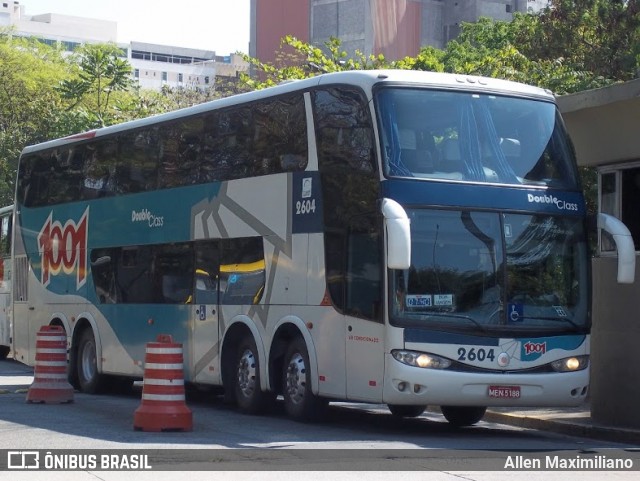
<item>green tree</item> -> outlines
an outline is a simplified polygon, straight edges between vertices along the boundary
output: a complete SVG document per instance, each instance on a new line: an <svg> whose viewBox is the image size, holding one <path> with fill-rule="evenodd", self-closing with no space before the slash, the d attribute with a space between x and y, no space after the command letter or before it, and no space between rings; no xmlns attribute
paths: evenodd
<svg viewBox="0 0 640 481"><path fill-rule="evenodd" d="M17 164L20 153L24 146L50 139L51 131L56 129L58 112L63 108L63 102L55 87L69 74L69 69L59 50L32 40L11 36L10 32L0 32L0 202L3 206L12 202Z"/></svg>
<svg viewBox="0 0 640 481"><path fill-rule="evenodd" d="M549 7L542 12L538 18L539 28L515 39L522 47L524 54L534 59L541 58L552 59L563 58L576 68L592 73L592 75L615 80L628 80L636 76L637 58L640 51L640 2L636 0L552 0Z"/></svg>
<svg viewBox="0 0 640 481"><path fill-rule="evenodd" d="M112 124L118 117L116 113L117 109L113 99L115 92L126 92L134 86L131 77L132 67L124 57L122 51L116 44L85 44L77 49L71 61L77 65L77 76L63 80L60 86L60 91L63 97L71 102L69 110L79 110L89 122L88 128L101 127Z"/></svg>
<svg viewBox="0 0 640 481"><path fill-rule="evenodd" d="M539 38L545 35L545 24L541 22L541 17L534 15L516 15L512 23L482 18L477 22L463 24L460 36L448 44L443 57L444 70L448 72L488 76L527 83L550 89L557 94L562 94L600 87L612 83L614 79L604 77L596 72L585 70L583 64L568 56L549 56L533 48Z"/></svg>
<svg viewBox="0 0 640 481"><path fill-rule="evenodd" d="M350 70L364 70L384 68L389 68L393 65L387 61L383 55L366 55L357 50L354 56L349 57L347 52L342 49L341 41L333 37L328 41L321 48L299 40L292 36L285 36L281 41L281 48L277 64L266 63L244 54L243 58L257 71L257 75L240 74L240 82L248 89L259 89L275 85L290 80L296 80L313 77L319 74Z"/></svg>

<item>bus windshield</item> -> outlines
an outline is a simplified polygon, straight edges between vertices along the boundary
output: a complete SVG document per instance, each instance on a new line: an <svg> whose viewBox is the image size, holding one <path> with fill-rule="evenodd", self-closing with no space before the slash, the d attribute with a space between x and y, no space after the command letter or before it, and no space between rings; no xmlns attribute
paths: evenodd
<svg viewBox="0 0 640 481"><path fill-rule="evenodd" d="M492 328L503 329L578 330L588 327L588 255L581 219L535 214L536 215L426 209L408 209L412 234L412 258L409 270L390 270L392 322L397 325L488 330Z"/></svg>
<svg viewBox="0 0 640 481"><path fill-rule="evenodd" d="M545 101L476 93L410 88L385 88L379 90L377 96L381 124L385 174L389 177L403 177L550 187L575 190L578 186L577 173L573 165L573 150L566 137L562 121L554 104Z"/></svg>

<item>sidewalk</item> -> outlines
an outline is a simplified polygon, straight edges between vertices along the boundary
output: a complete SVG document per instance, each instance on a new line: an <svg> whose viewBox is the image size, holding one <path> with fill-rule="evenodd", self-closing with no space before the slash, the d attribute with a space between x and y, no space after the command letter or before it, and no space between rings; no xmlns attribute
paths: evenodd
<svg viewBox="0 0 640 481"><path fill-rule="evenodd" d="M483 419L487 421L532 429L542 430L566 435L582 437L612 442L616 442L640 445L640 429L632 429L600 424L592 420L589 403L575 408L524 408L517 410L510 408L490 408Z"/></svg>

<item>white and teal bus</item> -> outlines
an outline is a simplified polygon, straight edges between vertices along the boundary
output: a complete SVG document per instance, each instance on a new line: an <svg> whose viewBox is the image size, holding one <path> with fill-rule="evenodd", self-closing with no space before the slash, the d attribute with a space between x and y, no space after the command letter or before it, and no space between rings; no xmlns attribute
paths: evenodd
<svg viewBox="0 0 640 481"><path fill-rule="evenodd" d="M71 381L84 392L97 392L106 375L143 377L145 345L165 333L183 345L187 383L221 386L245 413L262 412L281 394L288 414L301 421L316 418L331 399L384 404L397 416L418 416L428 404L440 406L445 417L456 426L479 422L488 406L573 406L584 402L589 385L590 274L585 205L572 149L551 93L529 86L492 79L406 71L368 71L329 74L211 102L183 110L27 147L21 156L17 181L14 251L14 344L16 360L33 365L36 333L42 325L63 325L68 337Z"/></svg>
<svg viewBox="0 0 640 481"><path fill-rule="evenodd" d="M11 300L11 245L13 214L13 205L0 208L0 359L5 359L9 354L11 347L11 330L10 326Z"/></svg>

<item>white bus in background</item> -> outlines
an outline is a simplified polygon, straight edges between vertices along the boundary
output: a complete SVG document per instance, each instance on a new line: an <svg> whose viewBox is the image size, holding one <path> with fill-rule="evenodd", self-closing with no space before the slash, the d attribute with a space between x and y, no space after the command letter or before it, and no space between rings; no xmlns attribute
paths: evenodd
<svg viewBox="0 0 640 481"><path fill-rule="evenodd" d="M11 281L12 266L11 259L11 237L13 214L13 205L0 208L0 359L5 359L10 352L11 338L10 331Z"/></svg>

